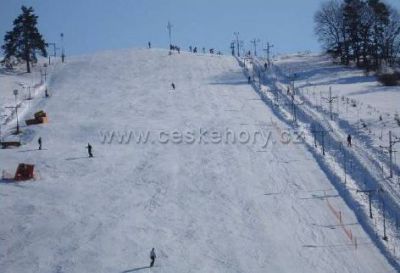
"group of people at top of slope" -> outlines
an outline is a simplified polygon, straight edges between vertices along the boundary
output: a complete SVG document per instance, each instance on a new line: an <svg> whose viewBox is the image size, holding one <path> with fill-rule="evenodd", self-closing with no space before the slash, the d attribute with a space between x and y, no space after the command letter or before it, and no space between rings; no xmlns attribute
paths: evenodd
<svg viewBox="0 0 400 273"><path fill-rule="evenodd" d="M189 46L189 51L193 53L198 53L198 49L195 45L195 47ZM215 54L215 50L214 48L210 48L209 51L210 54ZM204 46L202 49L202 53L204 54L206 53L206 49ZM222 54L219 50L217 53L218 55L222 55Z"/></svg>
<svg viewBox="0 0 400 273"><path fill-rule="evenodd" d="M174 51L174 50L178 52L179 55L180 52L180 47L179 47L175 45L172 45L171 43L170 47L170 51Z"/></svg>
<svg viewBox="0 0 400 273"><path fill-rule="evenodd" d="M171 51L177 51L179 55L180 51L180 47L179 46L170 44L169 48L170 50L170 54L171 56ZM193 53L197 53L198 52L198 48L196 46L192 47L190 44L189 49L189 51ZM210 54L215 54L215 48L210 48L209 51ZM152 45L150 41L148 41L148 48L151 49L152 47ZM206 48L204 47L202 47L202 53L205 54L206 52ZM222 52L220 51L219 50L216 54L218 55L222 55Z"/></svg>

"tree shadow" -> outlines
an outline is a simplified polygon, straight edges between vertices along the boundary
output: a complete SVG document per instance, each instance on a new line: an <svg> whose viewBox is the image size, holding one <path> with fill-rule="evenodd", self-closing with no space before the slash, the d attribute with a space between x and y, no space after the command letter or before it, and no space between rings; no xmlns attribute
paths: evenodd
<svg viewBox="0 0 400 273"><path fill-rule="evenodd" d="M128 273L138 271L145 269L150 268L150 266L142 266L144 267L140 267L127 270L120 272L123 273Z"/></svg>

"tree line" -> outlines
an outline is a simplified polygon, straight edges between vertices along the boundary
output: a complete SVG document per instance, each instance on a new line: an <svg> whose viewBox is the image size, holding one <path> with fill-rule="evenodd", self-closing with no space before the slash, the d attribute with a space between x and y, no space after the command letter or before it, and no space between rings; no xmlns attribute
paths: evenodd
<svg viewBox="0 0 400 273"><path fill-rule="evenodd" d="M325 50L335 58L340 60L341 63L347 65L353 63L360 67L364 67L368 70L372 69L376 70L385 65L393 66L397 61L398 56L400 52L400 17L398 11L389 5L379 0L329 0L321 5L320 9L316 12L314 17L315 27L315 32L319 40L323 45Z"/></svg>

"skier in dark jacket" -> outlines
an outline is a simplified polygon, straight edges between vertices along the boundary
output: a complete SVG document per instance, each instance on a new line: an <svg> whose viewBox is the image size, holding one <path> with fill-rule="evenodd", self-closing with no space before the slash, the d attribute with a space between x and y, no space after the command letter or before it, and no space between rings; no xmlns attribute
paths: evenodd
<svg viewBox="0 0 400 273"><path fill-rule="evenodd" d="M175 85L172 81L171 86L174 91L175 89Z"/></svg>
<svg viewBox="0 0 400 273"><path fill-rule="evenodd" d="M39 148L37 149L42 150L42 141L41 137L38 138L38 142Z"/></svg>
<svg viewBox="0 0 400 273"><path fill-rule="evenodd" d="M88 146L85 148L87 148L89 157L92 158L93 156L92 151L92 147L88 142Z"/></svg>
<svg viewBox="0 0 400 273"><path fill-rule="evenodd" d="M350 134L349 134L347 138L347 144L350 148L352 145L352 138Z"/></svg>
<svg viewBox="0 0 400 273"><path fill-rule="evenodd" d="M155 250L153 247L150 253L150 258L151 260L150 267L153 267L156 257Z"/></svg>
<svg viewBox="0 0 400 273"><path fill-rule="evenodd" d="M248 81L249 85L251 82L251 78L252 77L248 76Z"/></svg>

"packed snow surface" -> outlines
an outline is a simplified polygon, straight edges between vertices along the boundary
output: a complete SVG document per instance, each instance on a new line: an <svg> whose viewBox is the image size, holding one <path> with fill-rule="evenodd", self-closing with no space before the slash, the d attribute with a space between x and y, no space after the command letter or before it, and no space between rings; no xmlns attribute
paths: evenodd
<svg viewBox="0 0 400 273"><path fill-rule="evenodd" d="M49 116L49 124L23 127L22 146L17 149L0 150L0 169L12 172L20 162L36 164L37 180L20 183L0 183L0 271L5 273L26 272L178 272L396 272L358 223L353 211L347 207L306 147L292 135L292 142L281 138L288 126L279 120L248 83L236 60L231 57L183 53L169 55L167 50L127 50L73 58L55 67L48 82L51 97L45 100L42 95L35 98L26 117L38 110L45 110ZM104 132L150 132L150 139L146 144L130 141L103 143ZM230 143L199 135L199 130L234 134L243 142ZM154 268L148 270L150 250L154 246L157 256ZM260 132L256 141L244 141L247 133ZM186 135L193 131L193 139L179 142L179 132ZM93 146L94 158L88 158L85 146L89 143ZM45 150L37 151L37 139L40 135ZM358 244L344 231L350 229ZM341 211L342 224L333 212ZM268 145L263 144L269 135ZM171 82L177 86L172 91Z"/></svg>

